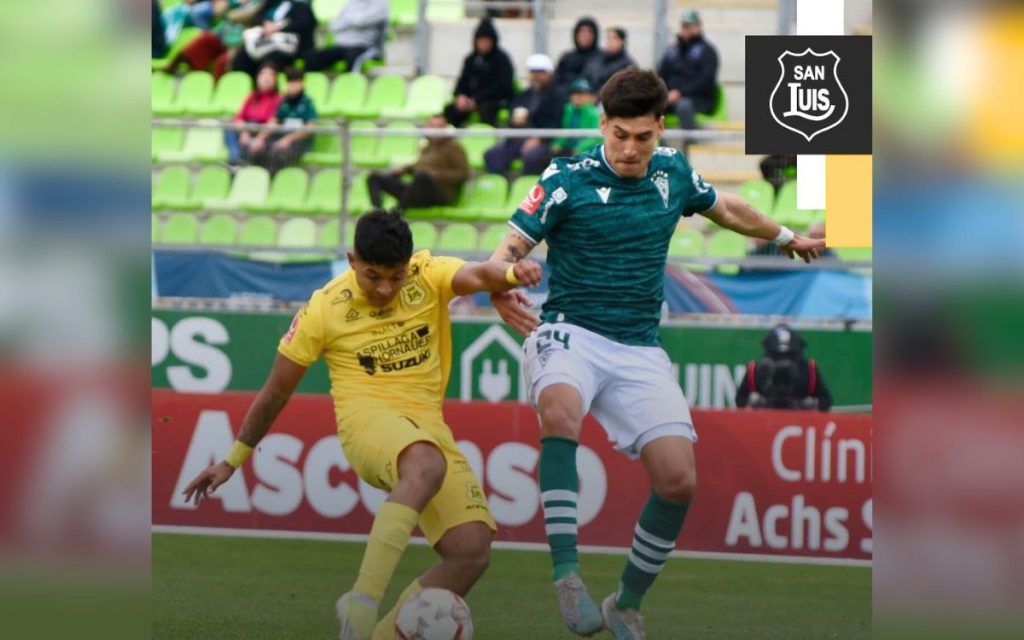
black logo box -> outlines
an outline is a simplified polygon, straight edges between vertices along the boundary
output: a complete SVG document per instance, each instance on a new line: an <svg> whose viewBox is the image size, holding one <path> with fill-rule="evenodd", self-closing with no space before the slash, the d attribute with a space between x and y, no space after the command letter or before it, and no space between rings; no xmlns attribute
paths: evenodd
<svg viewBox="0 0 1024 640"><path fill-rule="evenodd" d="M871 36L747 36L745 44L746 58L746 79L745 96L746 118L746 154L871 154L872 117ZM773 118L770 108L771 96L782 76L782 67L778 59L786 50L798 55L809 48L818 54L833 51L841 58L837 68L837 75L848 97L849 110L844 120L836 126L815 136L809 141L802 135L782 126Z"/></svg>

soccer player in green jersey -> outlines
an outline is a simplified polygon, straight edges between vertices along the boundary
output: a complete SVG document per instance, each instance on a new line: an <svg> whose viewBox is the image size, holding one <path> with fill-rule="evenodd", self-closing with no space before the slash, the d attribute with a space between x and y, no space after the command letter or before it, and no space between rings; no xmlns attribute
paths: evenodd
<svg viewBox="0 0 1024 640"><path fill-rule="evenodd" d="M554 160L513 214L510 232L493 256L511 262L524 258L542 239L548 244L549 294L539 319L521 306L525 299L512 293L491 296L503 319L526 336L524 366L530 400L540 415L542 436L539 476L546 530L554 567L554 584L562 616L572 632L588 636L607 626L618 640L644 638L640 602L674 549L697 483L693 443L697 440L688 405L658 338L665 264L669 243L680 217L700 214L724 228L774 242L792 258L816 259L825 242L802 237L775 223L738 196L720 192L704 181L679 151L656 145L664 130L667 89L653 71L630 68L616 73L601 90L603 145L579 156ZM619 452L642 461L653 487L640 515L618 589L598 606L585 588L577 555L577 448L583 417L588 411L596 417Z"/></svg>

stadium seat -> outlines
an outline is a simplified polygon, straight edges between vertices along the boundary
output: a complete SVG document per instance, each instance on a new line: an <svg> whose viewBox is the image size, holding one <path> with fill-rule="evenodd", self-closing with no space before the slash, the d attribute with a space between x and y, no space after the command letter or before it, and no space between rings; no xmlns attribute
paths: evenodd
<svg viewBox="0 0 1024 640"><path fill-rule="evenodd" d="M176 82L175 77L169 74L160 72L156 72L151 75L151 110L153 115L158 116L170 115L174 113L174 100L176 88Z"/></svg>
<svg viewBox="0 0 1024 640"><path fill-rule="evenodd" d="M321 72L305 72L303 79L304 91L313 103L318 115L321 111L321 108L326 105L329 93L330 84L329 80L325 74Z"/></svg>
<svg viewBox="0 0 1024 640"><path fill-rule="evenodd" d="M167 168L160 172L152 191L151 202L153 211L166 210L189 210L189 199L190 177L188 169L182 165Z"/></svg>
<svg viewBox="0 0 1024 640"><path fill-rule="evenodd" d="M371 204L367 184L367 180L368 174L362 173L353 176L350 185L348 197L348 211L349 215L356 216L361 214L371 208Z"/></svg>
<svg viewBox="0 0 1024 640"><path fill-rule="evenodd" d="M703 127L713 123L726 121L728 117L727 108L726 96L723 85L719 83L716 87L715 106L710 114L696 113L696 121L699 126Z"/></svg>
<svg viewBox="0 0 1024 640"><path fill-rule="evenodd" d="M508 194L508 198L506 202L507 214L509 218L515 211L520 203L531 190L538 180L540 176L532 175L522 175L515 180L512 184Z"/></svg>
<svg viewBox="0 0 1024 640"><path fill-rule="evenodd" d="M677 230L673 235L669 245L668 255L671 257L686 257L703 256L705 243L703 234L698 230L690 228Z"/></svg>
<svg viewBox="0 0 1024 640"><path fill-rule="evenodd" d="M251 246L274 246L277 241L277 237L278 233L277 224L272 218L265 216L255 216L246 220L240 228L238 241L240 245Z"/></svg>
<svg viewBox="0 0 1024 640"><path fill-rule="evenodd" d="M497 222L507 220L510 215L505 206L507 198L508 184L503 176L495 174L481 174L472 184L459 207L453 210L446 210L446 217L471 221L480 220Z"/></svg>
<svg viewBox="0 0 1024 640"><path fill-rule="evenodd" d="M240 71L229 71L218 80L208 109L205 113L209 115L232 116L237 114L245 100L252 91L252 79L248 74Z"/></svg>
<svg viewBox="0 0 1024 640"><path fill-rule="evenodd" d="M326 166L332 166L337 167L341 165L342 157L341 131L330 133L315 133L313 139L311 149L302 156L302 162L307 165ZM316 126L334 126L333 121L318 121Z"/></svg>
<svg viewBox="0 0 1024 640"><path fill-rule="evenodd" d="M312 5L313 12L320 24L327 25L341 10L347 4L348 0L313 0Z"/></svg>
<svg viewBox="0 0 1024 640"><path fill-rule="evenodd" d="M386 162L382 165L377 153L380 138L375 133L377 128L371 121L357 121L350 124L351 139L351 162L355 165L361 167L376 167L387 166Z"/></svg>
<svg viewBox="0 0 1024 640"><path fill-rule="evenodd" d="M485 166L484 159L485 152L497 143L497 138L493 135L488 136L470 136L458 138L466 153L469 164L471 168L478 171L483 170ZM493 131L493 127L485 123L475 123L468 126L467 129L482 130L489 130Z"/></svg>
<svg viewBox="0 0 1024 640"><path fill-rule="evenodd" d="M731 231L722 229L712 233L706 244L708 256L716 258L742 258L746 256L747 248L747 242L746 237ZM739 271L738 265L719 265L716 269L723 273L733 274Z"/></svg>
<svg viewBox="0 0 1024 640"><path fill-rule="evenodd" d="M425 249L433 249L437 241L437 233L436 229L432 223L423 221L414 221L409 224L413 236L414 250L417 251Z"/></svg>
<svg viewBox="0 0 1024 640"><path fill-rule="evenodd" d="M198 223L196 217L190 213L179 213L169 216L164 223L160 235L160 242L163 244L175 244L179 245L196 244L198 237Z"/></svg>
<svg viewBox="0 0 1024 640"><path fill-rule="evenodd" d="M201 228L198 241L203 245L230 245L235 244L238 233L238 224L234 217L228 214L218 214L210 217L206 220Z"/></svg>
<svg viewBox="0 0 1024 640"><path fill-rule="evenodd" d="M342 115L352 118L375 119L380 117L381 109L387 107L401 107L405 105L406 89L406 82L403 77L395 74L385 74L377 77L370 86L368 94L363 105L357 108L343 111Z"/></svg>
<svg viewBox="0 0 1024 640"><path fill-rule="evenodd" d="M737 188L737 194L749 202L766 215L771 215L774 208L775 191L773 185L767 181L758 179L745 181Z"/></svg>
<svg viewBox="0 0 1024 640"><path fill-rule="evenodd" d="M186 209L200 209L207 200L218 200L226 198L231 186L231 174L224 166L206 166L197 175Z"/></svg>
<svg viewBox="0 0 1024 640"><path fill-rule="evenodd" d="M151 129L151 157L152 161L156 162L162 154L169 152L176 152L181 150L184 142L184 130L180 128L153 126Z"/></svg>
<svg viewBox="0 0 1024 640"><path fill-rule="evenodd" d="M317 232L316 223L310 218L301 217L289 219L280 225L277 245L281 247L300 248L311 248L316 245L317 237Z"/></svg>
<svg viewBox="0 0 1024 640"><path fill-rule="evenodd" d="M871 262L873 258L873 252L871 247L838 247L833 250L840 259L847 262Z"/></svg>
<svg viewBox="0 0 1024 640"><path fill-rule="evenodd" d="M341 209L341 200L342 178L341 169L323 169L316 173L310 184L307 196L304 201L286 204L286 210L290 213L298 213L328 215L338 215Z"/></svg>
<svg viewBox="0 0 1024 640"><path fill-rule="evenodd" d="M325 222L321 229L317 246L321 248L337 251L340 247L340 222L338 218L333 218ZM349 227L354 227L354 224L350 224Z"/></svg>
<svg viewBox="0 0 1024 640"><path fill-rule="evenodd" d="M207 71L190 71L180 81L172 109L174 114L195 115L203 115L209 112L215 84L213 76Z"/></svg>
<svg viewBox="0 0 1024 640"><path fill-rule="evenodd" d="M305 200L310 178L304 169L297 167L287 167L280 170L273 176L267 198L262 202L252 202L243 206L245 210L251 212L278 213L284 211L295 213L296 205L301 205Z"/></svg>
<svg viewBox="0 0 1024 640"><path fill-rule="evenodd" d="M212 199L204 201L204 207L213 210L242 210L247 204L260 203L266 200L269 190L270 176L266 169L256 166L248 166L240 169L235 175L229 193L225 199Z"/></svg>
<svg viewBox="0 0 1024 640"><path fill-rule="evenodd" d="M368 165L381 168L402 166L414 163L418 157L419 149L419 137L413 133L407 136L393 136L381 137L378 142L374 157L374 165ZM385 128L391 131L411 130L417 128L412 122L396 121L388 124Z"/></svg>
<svg viewBox="0 0 1024 640"><path fill-rule="evenodd" d="M799 232L805 230L819 213L817 210L802 210L797 208L797 185L795 180L783 184L779 190L771 217L780 224L792 227Z"/></svg>
<svg viewBox="0 0 1024 640"><path fill-rule="evenodd" d="M185 27L181 31L166 53L165 57L151 59L151 68L154 72L159 69L164 69L178 53L194 39L202 33L202 30L196 27ZM174 3L160 3L164 10Z"/></svg>
<svg viewBox="0 0 1024 640"><path fill-rule="evenodd" d="M418 4L417 0L390 0L390 12L389 10L390 21L392 25L403 27L414 27L418 21Z"/></svg>
<svg viewBox="0 0 1024 640"><path fill-rule="evenodd" d="M445 227L441 232L437 244L438 251L447 252L474 252L477 250L478 238L477 230L471 225L466 223L453 223Z"/></svg>
<svg viewBox="0 0 1024 640"><path fill-rule="evenodd" d="M357 73L344 73L336 77L327 98L327 102L323 109L318 106L317 111L320 115L329 117L348 116L352 111L360 109L366 100L368 89L368 81L365 75Z"/></svg>
<svg viewBox="0 0 1024 640"><path fill-rule="evenodd" d="M480 247L483 252L491 252L498 247L508 234L510 227L506 224L490 224L480 235Z"/></svg>
<svg viewBox="0 0 1024 640"><path fill-rule="evenodd" d="M465 7L463 0L431 0L427 6L427 12L426 16L429 22L446 21L450 22L463 20L466 16Z"/></svg>
<svg viewBox="0 0 1024 640"><path fill-rule="evenodd" d="M177 151L165 151L158 154L157 159L161 162L197 162L201 163L226 162L228 156L221 128L210 126L196 126L188 129L181 149ZM202 120L199 124L219 124L215 120Z"/></svg>
<svg viewBox="0 0 1024 640"><path fill-rule="evenodd" d="M444 79L435 75L424 75L416 78L410 85L404 106L386 106L381 108L380 116L384 118L400 118L416 120L425 120L431 116L442 112L450 96L450 92Z"/></svg>

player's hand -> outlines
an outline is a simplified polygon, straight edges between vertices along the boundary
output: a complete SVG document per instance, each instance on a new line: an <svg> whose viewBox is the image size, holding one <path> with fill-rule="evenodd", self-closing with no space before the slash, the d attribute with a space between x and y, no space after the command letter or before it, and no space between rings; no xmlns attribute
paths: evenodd
<svg viewBox="0 0 1024 640"><path fill-rule="evenodd" d="M521 290L512 290L503 292L491 292L490 299L492 304L498 312L503 321L508 324L516 331L525 337L529 335L539 324L538 317L526 309L533 305Z"/></svg>
<svg viewBox="0 0 1024 640"><path fill-rule="evenodd" d="M515 263L513 267L513 273L523 286L529 287L533 287L540 284L543 272L543 268L535 261L524 259Z"/></svg>
<svg viewBox="0 0 1024 640"><path fill-rule="evenodd" d="M231 477L235 470L225 460L208 467L199 474L183 491L187 502L193 500L194 493L194 503L198 505L201 497L206 498Z"/></svg>
<svg viewBox="0 0 1024 640"><path fill-rule="evenodd" d="M820 257L820 250L825 248L825 240L808 238L797 235L793 240L782 248L791 259L798 256L807 263L810 263L812 259L816 259Z"/></svg>

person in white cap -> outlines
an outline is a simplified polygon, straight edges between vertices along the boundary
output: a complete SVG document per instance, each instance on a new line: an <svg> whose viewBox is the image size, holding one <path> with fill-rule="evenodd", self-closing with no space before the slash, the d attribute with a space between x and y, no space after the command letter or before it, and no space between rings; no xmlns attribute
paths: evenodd
<svg viewBox="0 0 1024 640"><path fill-rule="evenodd" d="M556 129L560 127L566 96L554 83L554 64L549 56L537 52L528 58L527 67L531 84L513 100L509 124L511 128ZM549 162L552 156L550 149L551 139L531 137L509 139L499 143L487 151L484 157L487 173L505 174L514 160L522 158L524 174L540 174Z"/></svg>

